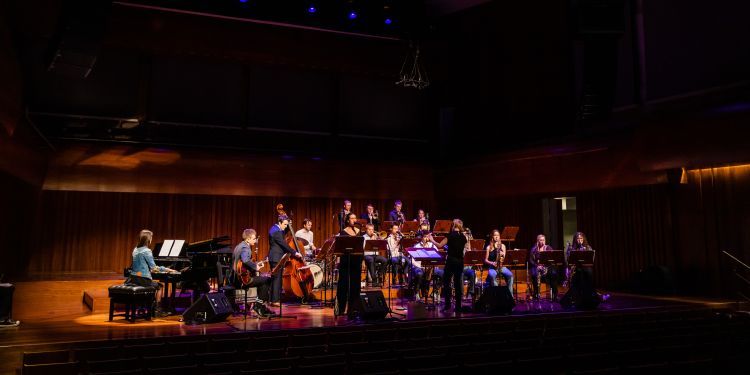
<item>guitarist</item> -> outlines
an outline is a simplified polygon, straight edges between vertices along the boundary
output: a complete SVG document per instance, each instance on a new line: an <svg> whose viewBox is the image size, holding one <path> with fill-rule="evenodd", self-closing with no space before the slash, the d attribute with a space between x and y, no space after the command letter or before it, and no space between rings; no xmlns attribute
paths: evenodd
<svg viewBox="0 0 750 375"><path fill-rule="evenodd" d="M246 290L251 287L257 287L257 298L252 308L259 316L264 317L275 314L265 305L265 301L269 301L269 291L271 283L271 277L259 276L258 271L264 265L262 261L257 263L252 261L252 246L257 243L257 232L253 229L245 229L242 234L243 241L236 246L233 252L232 262L233 268L233 283L236 288L241 288Z"/></svg>

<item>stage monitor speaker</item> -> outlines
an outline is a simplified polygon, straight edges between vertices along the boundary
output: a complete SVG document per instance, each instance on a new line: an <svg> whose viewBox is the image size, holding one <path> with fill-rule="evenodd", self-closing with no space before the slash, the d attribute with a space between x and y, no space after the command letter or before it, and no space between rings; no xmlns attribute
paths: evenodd
<svg viewBox="0 0 750 375"><path fill-rule="evenodd" d="M206 323L211 323L223 321L233 312L232 306L226 296L222 293L206 293L183 313L183 321L187 322Z"/></svg>
<svg viewBox="0 0 750 375"><path fill-rule="evenodd" d="M515 305L515 302L511 293L507 286L490 286L492 287L485 288L482 295L476 304L475 311L479 313L486 313L492 315L499 315L510 314Z"/></svg>
<svg viewBox="0 0 750 375"><path fill-rule="evenodd" d="M377 320L384 319L390 310L382 291L367 291L360 293L356 306L356 309L362 320Z"/></svg>

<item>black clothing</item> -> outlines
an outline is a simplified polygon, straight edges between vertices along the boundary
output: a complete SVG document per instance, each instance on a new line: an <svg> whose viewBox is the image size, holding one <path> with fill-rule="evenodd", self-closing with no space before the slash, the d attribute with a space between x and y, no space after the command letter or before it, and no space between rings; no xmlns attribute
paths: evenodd
<svg viewBox="0 0 750 375"><path fill-rule="evenodd" d="M342 315L346 310L347 316L353 317L354 309L353 311L354 303L359 296L361 289L361 280L360 267L364 257L360 255L344 255L340 257L339 266L339 275L336 300L337 304L337 315ZM347 237L351 236L346 231L342 230L338 236ZM362 232L358 232L357 236L361 236Z"/></svg>

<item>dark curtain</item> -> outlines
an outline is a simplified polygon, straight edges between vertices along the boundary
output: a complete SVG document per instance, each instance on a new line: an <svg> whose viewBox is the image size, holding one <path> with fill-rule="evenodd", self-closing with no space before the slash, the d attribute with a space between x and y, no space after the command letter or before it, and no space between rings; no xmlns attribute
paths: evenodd
<svg viewBox="0 0 750 375"><path fill-rule="evenodd" d="M585 233L596 252L594 277L597 286L608 288L624 288L636 273L651 266L665 266L670 270L674 269L673 238L668 184L576 193L578 230Z"/></svg>

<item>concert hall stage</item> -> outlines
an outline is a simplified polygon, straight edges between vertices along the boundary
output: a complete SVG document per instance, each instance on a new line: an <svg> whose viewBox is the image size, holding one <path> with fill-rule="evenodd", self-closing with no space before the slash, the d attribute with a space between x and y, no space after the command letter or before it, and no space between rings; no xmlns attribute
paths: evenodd
<svg viewBox="0 0 750 375"><path fill-rule="evenodd" d="M21 367L22 352L32 352L71 348L75 343L108 340L121 340L192 336L223 335L254 331L300 330L341 327L349 327L368 324L398 325L400 321L430 321L439 322L449 320L486 319L486 314L464 313L458 318L453 312L445 314L438 309L429 309L424 304L399 300L394 289L391 304L395 312L404 313L403 317L394 314L392 319L375 323L349 321L344 317L334 317L332 308L315 309L305 305L284 305L283 315L295 318L277 319L259 319L249 316L246 320L243 315L231 316L224 322L200 325L187 325L180 322L180 315L132 323L117 317L112 322L108 322L108 301L105 294L108 286L120 283L123 279L108 275L87 280L41 281L17 282L14 304L14 317L22 322L20 327L0 330L0 340L2 348L0 374ZM547 301L518 303L510 315L495 317L491 319L521 320L536 317L570 317L631 311L657 311L665 309L703 309L728 310L734 307L730 301L713 301L679 298L655 297L616 293L612 293L608 300L600 304L596 310L580 311L562 308L559 304ZM94 297L93 311L83 303L85 294ZM383 289L384 295L388 300L388 289Z"/></svg>

